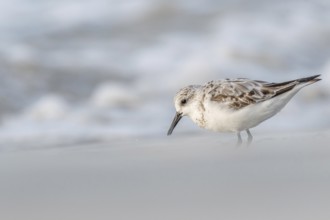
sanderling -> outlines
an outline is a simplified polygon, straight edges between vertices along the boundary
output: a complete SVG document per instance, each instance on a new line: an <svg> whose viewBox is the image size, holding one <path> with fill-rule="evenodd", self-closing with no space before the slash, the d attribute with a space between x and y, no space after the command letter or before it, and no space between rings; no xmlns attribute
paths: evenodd
<svg viewBox="0 0 330 220"><path fill-rule="evenodd" d="M246 79L242 78L238 79L230 79L211 81L203 85L192 85L182 88L175 96L174 101L176 114L168 131L167 136L171 134L177 124L183 116L189 116L191 120L200 127L217 132L236 132L238 138L237 145L241 145L242 141L240 132L244 130L248 133L248 140L247 144L251 143L253 138L249 130L279 112L300 89L304 87L320 80L319 75L279 83L271 83L263 81Z"/></svg>

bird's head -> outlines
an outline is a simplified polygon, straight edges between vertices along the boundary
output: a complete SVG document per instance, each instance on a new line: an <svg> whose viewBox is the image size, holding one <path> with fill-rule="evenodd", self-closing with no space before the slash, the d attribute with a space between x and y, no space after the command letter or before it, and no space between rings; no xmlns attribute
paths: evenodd
<svg viewBox="0 0 330 220"><path fill-rule="evenodd" d="M197 90L199 86L191 85L181 89L175 96L174 99L174 103L176 111L176 113L171 125L168 131L167 135L171 135L175 127L183 116L190 115L190 114L193 110L196 103L196 90Z"/></svg>

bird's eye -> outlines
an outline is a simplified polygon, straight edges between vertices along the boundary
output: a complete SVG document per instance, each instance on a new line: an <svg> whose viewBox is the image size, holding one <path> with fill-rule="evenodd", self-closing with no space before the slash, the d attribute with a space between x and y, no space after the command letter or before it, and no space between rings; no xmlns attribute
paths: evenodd
<svg viewBox="0 0 330 220"><path fill-rule="evenodd" d="M182 100L181 101L182 106L183 105L187 103L187 101L188 100L184 99Z"/></svg>

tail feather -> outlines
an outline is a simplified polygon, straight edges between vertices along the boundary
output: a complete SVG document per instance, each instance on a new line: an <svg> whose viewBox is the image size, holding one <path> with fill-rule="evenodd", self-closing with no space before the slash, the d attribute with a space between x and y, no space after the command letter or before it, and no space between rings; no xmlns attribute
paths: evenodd
<svg viewBox="0 0 330 220"><path fill-rule="evenodd" d="M307 77L289 81L284 82L280 83L269 83L264 85L265 87L275 91L275 92L273 97L283 94L297 87L301 88L308 85L316 82L322 80L319 78L317 78L321 75L316 75L308 77Z"/></svg>
<svg viewBox="0 0 330 220"><path fill-rule="evenodd" d="M309 77L302 78L295 80L298 81L300 83L305 83L309 82L313 83L321 80L321 79L317 77L321 76L320 74L318 75L311 76Z"/></svg>
<svg viewBox="0 0 330 220"><path fill-rule="evenodd" d="M308 77L292 80L279 83L271 83L265 84L269 87L281 87L287 85L288 85L294 82L298 82L298 84L302 83L306 83L308 82L312 83L322 80L317 77L321 76L320 74L318 75L316 75Z"/></svg>

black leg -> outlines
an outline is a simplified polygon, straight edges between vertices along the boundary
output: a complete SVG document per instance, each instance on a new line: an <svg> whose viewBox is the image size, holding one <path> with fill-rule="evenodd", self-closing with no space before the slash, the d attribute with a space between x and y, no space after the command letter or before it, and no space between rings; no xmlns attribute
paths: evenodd
<svg viewBox="0 0 330 220"><path fill-rule="evenodd" d="M246 131L248 135L248 141L247 145L250 145L253 139L253 137L249 130L250 129L246 129Z"/></svg>
<svg viewBox="0 0 330 220"><path fill-rule="evenodd" d="M238 138L236 146L240 146L242 143L242 139L240 133L241 132L237 132L237 136Z"/></svg>

